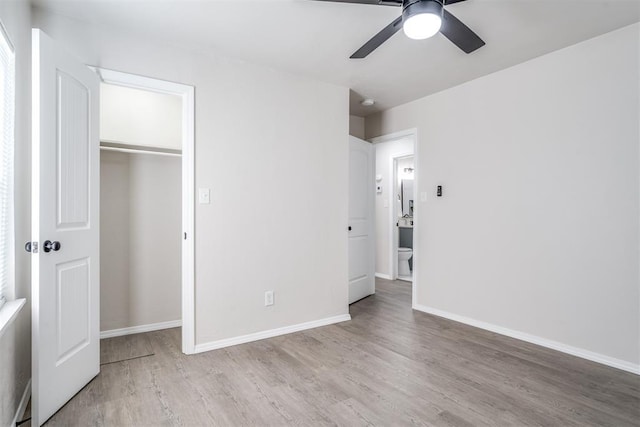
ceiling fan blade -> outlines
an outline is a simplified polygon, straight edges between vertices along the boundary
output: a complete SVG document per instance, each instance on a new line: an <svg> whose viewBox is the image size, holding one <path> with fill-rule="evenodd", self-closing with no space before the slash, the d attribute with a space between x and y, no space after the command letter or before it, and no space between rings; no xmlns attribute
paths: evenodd
<svg viewBox="0 0 640 427"><path fill-rule="evenodd" d="M390 24L373 37L354 53L350 57L350 59L360 59L364 58L381 45L391 37L398 31L402 28L402 18L401 16L396 19Z"/></svg>
<svg viewBox="0 0 640 427"><path fill-rule="evenodd" d="M440 32L463 51L468 54L476 50L485 45L484 41L468 27L450 13L443 9L443 20Z"/></svg>
<svg viewBox="0 0 640 427"><path fill-rule="evenodd" d="M458 3L467 0L444 0L444 5L447 6L451 4Z"/></svg>
<svg viewBox="0 0 640 427"><path fill-rule="evenodd" d="M317 1L340 2L344 3L365 4L377 5L394 6L402 6L402 0L315 0ZM451 0L454 1L464 1L462 0Z"/></svg>

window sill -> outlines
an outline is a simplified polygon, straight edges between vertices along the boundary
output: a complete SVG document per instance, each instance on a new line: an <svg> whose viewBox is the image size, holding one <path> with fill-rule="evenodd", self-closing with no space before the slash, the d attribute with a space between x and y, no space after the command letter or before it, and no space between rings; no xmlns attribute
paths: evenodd
<svg viewBox="0 0 640 427"><path fill-rule="evenodd" d="M22 298L23 299L19 299L7 302L0 308L0 338L7 329L8 329L9 325L14 321L20 311L26 303L26 299Z"/></svg>

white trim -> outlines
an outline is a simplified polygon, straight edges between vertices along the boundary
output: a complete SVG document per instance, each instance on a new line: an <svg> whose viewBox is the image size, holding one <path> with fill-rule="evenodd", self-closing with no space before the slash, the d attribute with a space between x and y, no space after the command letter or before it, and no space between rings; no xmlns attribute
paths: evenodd
<svg viewBox="0 0 640 427"><path fill-rule="evenodd" d="M389 258L389 272L392 280L396 280L398 276L398 262L399 232L396 225L398 220L397 217L397 203L398 205L397 196L398 198L397 189L398 174L397 169L398 157L391 156L390 161L391 181L388 186L392 196L390 198L391 208L387 219L389 226L388 240L389 244L388 256ZM403 153L401 156L402 158L413 154ZM396 141L388 141L392 143Z"/></svg>
<svg viewBox="0 0 640 427"><path fill-rule="evenodd" d="M410 136L417 136L417 128L413 128L404 130L385 135L380 136L369 139L370 142L374 144L388 142L404 138Z"/></svg>
<svg viewBox="0 0 640 427"><path fill-rule="evenodd" d="M27 406L31 396L31 378L29 380L22 395L21 399L12 423L10 424L12 427L16 425L20 420L21 422L24 417L26 410Z"/></svg>
<svg viewBox="0 0 640 427"><path fill-rule="evenodd" d="M21 310L26 303L26 299L22 298L23 299L19 299L7 302L0 307L0 338L11 323L16 319L17 315Z"/></svg>
<svg viewBox="0 0 640 427"><path fill-rule="evenodd" d="M6 41L8 46L11 51L11 52L15 54L15 48L2 21L0 21L0 34Z"/></svg>
<svg viewBox="0 0 640 427"><path fill-rule="evenodd" d="M150 324L136 326L117 329L108 330L100 332L100 339L116 337L147 332L173 328L182 326L182 320L175 320L173 321L169 321Z"/></svg>
<svg viewBox="0 0 640 427"><path fill-rule="evenodd" d="M640 365L587 350L519 331L512 330L504 327L477 320L434 308L418 304L414 304L413 309L489 331L555 350L615 368L623 370L640 376Z"/></svg>
<svg viewBox="0 0 640 427"><path fill-rule="evenodd" d="M182 239L182 352L186 354L193 354L195 350L195 282L194 216L195 198L195 162L194 158L195 144L195 90L193 86L95 67L90 67L98 74L104 83L181 96L182 100L182 222L183 233L187 237Z"/></svg>
<svg viewBox="0 0 640 427"><path fill-rule="evenodd" d="M375 274L375 278L376 277L388 280L393 280L392 276L385 274L376 272Z"/></svg>
<svg viewBox="0 0 640 427"><path fill-rule="evenodd" d="M298 324L249 334L231 338L229 338L195 345L195 352L199 353L260 340L319 327L351 320L351 316L347 314L335 316Z"/></svg>
<svg viewBox="0 0 640 427"><path fill-rule="evenodd" d="M182 166L182 211L183 231L186 237L182 241L182 293L181 297L182 305L182 351L186 354L194 354L196 342L195 331L195 230L194 222L195 218L195 93L195 87L189 86L183 96L183 131Z"/></svg>
<svg viewBox="0 0 640 427"><path fill-rule="evenodd" d="M420 173L419 160L420 159L419 155L418 132L417 128L414 128L407 132L413 133L414 149L414 213L413 236L412 287L412 307L417 301L418 266L418 257L417 257L420 238L419 229L422 229L421 221L417 219L423 203L420 199L419 184Z"/></svg>

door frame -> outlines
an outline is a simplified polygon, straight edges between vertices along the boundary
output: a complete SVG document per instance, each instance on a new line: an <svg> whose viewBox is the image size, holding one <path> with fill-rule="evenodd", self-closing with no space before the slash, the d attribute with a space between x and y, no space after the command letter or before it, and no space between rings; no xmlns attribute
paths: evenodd
<svg viewBox="0 0 640 427"><path fill-rule="evenodd" d="M392 142L408 138L411 138L413 142L413 153L405 153L397 155L391 158L391 170L394 182L394 194L395 192L395 183L397 179L395 167L395 163L397 158L414 155L414 218L418 217L421 202L419 198L419 173L418 160L419 149L417 128L412 128L368 139L372 144ZM394 206L389 211L390 238L389 251L391 275L393 280L397 280L397 244L395 240L396 231L395 224L397 220L394 216L396 212L396 205L395 200L392 200ZM414 221L413 258L412 297L412 308L415 307L417 299L416 295L418 282L417 254L419 253L419 243L417 238L420 221ZM394 245L396 248L394 252Z"/></svg>
<svg viewBox="0 0 640 427"><path fill-rule="evenodd" d="M182 225L183 236L182 243L182 282L181 286L182 306L181 312L182 332L182 352L186 354L195 354L195 240L194 235L195 179L195 90L193 86L97 67L90 67L97 73L103 83L116 85L149 91L180 96L182 100Z"/></svg>

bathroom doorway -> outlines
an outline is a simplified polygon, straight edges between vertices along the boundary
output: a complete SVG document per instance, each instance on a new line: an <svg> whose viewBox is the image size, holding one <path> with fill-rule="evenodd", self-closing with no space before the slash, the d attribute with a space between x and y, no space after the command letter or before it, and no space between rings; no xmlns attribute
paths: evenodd
<svg viewBox="0 0 640 427"><path fill-rule="evenodd" d="M182 352L192 354L195 348L194 321L194 260L193 239L194 173L194 89L190 86L103 69L94 69L101 79L100 133L101 171L101 317L100 321L101 339L170 328L181 327Z"/></svg>
<svg viewBox="0 0 640 427"><path fill-rule="evenodd" d="M418 195L417 130L409 130L374 138L370 141L374 144L376 155L376 277L393 283L385 282L385 289L393 289L393 285L411 292L412 301L415 301L415 292L417 280L418 264L417 260L418 246L417 230L419 226L417 219L420 211Z"/></svg>
<svg viewBox="0 0 640 427"><path fill-rule="evenodd" d="M393 260L395 263L395 279L412 282L413 280L413 237L414 215L415 200L414 189L414 178L415 164L413 155L407 156L393 157L394 187L394 202L391 207L392 211L391 217L396 219L396 226L393 227L394 235L391 241L392 245L391 251Z"/></svg>

